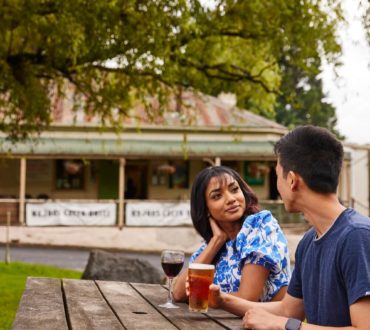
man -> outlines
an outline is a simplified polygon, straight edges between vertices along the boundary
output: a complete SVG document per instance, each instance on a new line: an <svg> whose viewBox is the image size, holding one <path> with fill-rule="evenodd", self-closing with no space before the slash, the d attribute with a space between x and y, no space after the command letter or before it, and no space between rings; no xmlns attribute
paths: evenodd
<svg viewBox="0 0 370 330"><path fill-rule="evenodd" d="M327 129L311 126L303 126L295 129L282 138L275 146L275 152L278 158L276 169L278 189L288 212L301 212L312 227L305 235L297 247L295 268L286 294L282 301L265 303L252 302L221 293L216 285L211 286L211 299L213 306L225 309L238 315L244 315L243 324L246 329L286 329L290 330L331 329L370 329L370 219L361 215L355 211L340 204L336 194L343 157L343 146ZM305 318L308 323L301 323Z"/></svg>

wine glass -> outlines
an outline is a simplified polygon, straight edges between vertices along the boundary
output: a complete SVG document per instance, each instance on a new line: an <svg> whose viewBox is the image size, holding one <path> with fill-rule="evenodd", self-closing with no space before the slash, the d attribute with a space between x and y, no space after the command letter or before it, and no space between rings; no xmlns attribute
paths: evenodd
<svg viewBox="0 0 370 330"><path fill-rule="evenodd" d="M168 279L168 286L169 286L167 302L163 304L159 305L159 307L168 308L180 308L173 303L172 290L172 282L173 278L177 276L181 270L183 266L185 258L185 255L183 251L173 250L164 250L161 254L161 264L164 271Z"/></svg>

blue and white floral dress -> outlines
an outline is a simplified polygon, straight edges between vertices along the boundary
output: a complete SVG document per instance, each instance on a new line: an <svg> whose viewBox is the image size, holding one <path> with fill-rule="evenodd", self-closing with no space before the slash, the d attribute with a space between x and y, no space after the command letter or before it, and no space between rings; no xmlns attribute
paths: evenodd
<svg viewBox="0 0 370 330"><path fill-rule="evenodd" d="M260 265L270 270L260 301L270 301L282 286L287 286L290 278L290 265L287 241L277 221L272 215L270 211L263 210L246 218L239 233L234 240L230 240L226 242L226 249L221 255L219 260L215 266L215 272L214 283L220 286L222 292L238 292L241 278L242 269L245 264L253 264ZM190 264L199 256L206 247L208 243L204 242L196 252L190 257Z"/></svg>

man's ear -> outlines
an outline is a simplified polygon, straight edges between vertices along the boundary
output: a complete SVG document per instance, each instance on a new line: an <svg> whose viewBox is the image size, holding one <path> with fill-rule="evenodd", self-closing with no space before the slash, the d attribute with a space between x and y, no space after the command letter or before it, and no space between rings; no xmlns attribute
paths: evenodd
<svg viewBox="0 0 370 330"><path fill-rule="evenodd" d="M291 191L296 191L299 185L299 175L298 175L294 172L293 171L289 171L287 177L288 185L289 183Z"/></svg>

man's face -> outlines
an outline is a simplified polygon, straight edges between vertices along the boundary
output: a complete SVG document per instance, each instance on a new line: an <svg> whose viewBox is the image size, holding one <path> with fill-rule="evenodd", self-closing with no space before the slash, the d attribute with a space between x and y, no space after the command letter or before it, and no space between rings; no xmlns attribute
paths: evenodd
<svg viewBox="0 0 370 330"><path fill-rule="evenodd" d="M279 160L278 160L275 168L277 177L277 188L282 199L284 199L283 196L284 192L283 185L284 182L282 181L284 180L283 173L283 169L281 165L280 164Z"/></svg>
<svg viewBox="0 0 370 330"><path fill-rule="evenodd" d="M278 159L278 161L276 166L277 184L277 188L282 199L284 203L285 208L287 212L297 212L294 208L294 195L291 189L291 185L289 183L289 175L285 177L284 176L283 169Z"/></svg>

